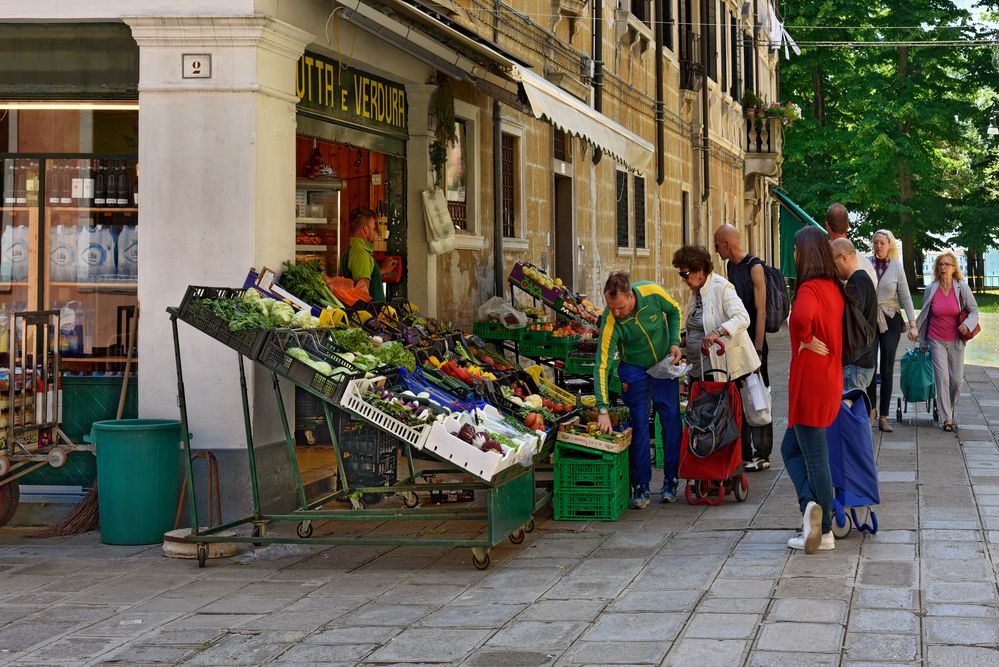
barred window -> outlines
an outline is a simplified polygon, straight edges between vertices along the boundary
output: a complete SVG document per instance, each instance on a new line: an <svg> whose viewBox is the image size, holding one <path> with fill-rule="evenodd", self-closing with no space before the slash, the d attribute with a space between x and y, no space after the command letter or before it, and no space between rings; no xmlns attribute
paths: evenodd
<svg viewBox="0 0 999 667"><path fill-rule="evenodd" d="M448 145L447 158L445 165L445 189L448 211L456 228L462 230L468 230L466 168L466 122L458 119L455 123L455 131L456 141Z"/></svg>
<svg viewBox="0 0 999 667"><path fill-rule="evenodd" d="M557 128L554 128L553 145L553 157L558 160L568 162L572 160L572 139L570 134Z"/></svg>
<svg viewBox="0 0 999 667"><path fill-rule="evenodd" d="M645 208L645 178L636 176L634 178L634 217L635 239L635 247L641 249L646 248L646 231Z"/></svg>
<svg viewBox="0 0 999 667"><path fill-rule="evenodd" d="M515 203L515 163L514 158L516 151L516 136L504 133L501 139L502 143L501 168L502 228L504 237L516 238Z"/></svg>
<svg viewBox="0 0 999 667"><path fill-rule="evenodd" d="M616 172L616 225L617 247L629 247L629 207L628 184L628 173L620 170Z"/></svg>
<svg viewBox="0 0 999 667"><path fill-rule="evenodd" d="M718 77L717 38L717 24L718 20L717 11L717 0L708 0L708 15L706 21L707 56L708 58L708 75L712 80L717 81Z"/></svg>

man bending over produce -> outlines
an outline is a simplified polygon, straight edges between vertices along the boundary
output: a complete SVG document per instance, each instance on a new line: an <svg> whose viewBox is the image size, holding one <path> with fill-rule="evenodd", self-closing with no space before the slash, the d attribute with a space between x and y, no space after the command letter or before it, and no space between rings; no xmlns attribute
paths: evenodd
<svg viewBox="0 0 999 667"><path fill-rule="evenodd" d="M615 349L620 357L618 373L622 383L622 399L629 409L632 432L630 454L631 508L640 509L649 506L651 473L649 404L650 396L663 429L664 469L663 502L675 502L681 428L679 408L679 379L666 379L650 376L647 370L667 358L671 364L678 364L682 356L679 347L681 319L679 305L661 286L649 281L631 282L628 273L618 272L610 275L604 289L606 307L601 318L594 375L594 390L599 411L598 423L601 432L610 433L612 428L609 410L608 370Z"/></svg>
<svg viewBox="0 0 999 667"><path fill-rule="evenodd" d="M343 256L340 263L340 275L355 281L355 285L367 290L373 301L385 301L385 297L380 268L372 256L373 244L377 237L375 212L366 207L356 207L349 212L349 226L350 234L348 250Z"/></svg>

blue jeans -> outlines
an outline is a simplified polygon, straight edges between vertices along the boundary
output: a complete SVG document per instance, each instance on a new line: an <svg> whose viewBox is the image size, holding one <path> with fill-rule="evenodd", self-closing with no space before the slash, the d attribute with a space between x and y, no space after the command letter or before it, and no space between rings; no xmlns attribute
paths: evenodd
<svg viewBox="0 0 999 667"><path fill-rule="evenodd" d="M843 370L844 382L843 394L854 389L860 389L866 391L874 378L875 372L875 368L864 368L852 364L844 366Z"/></svg>
<svg viewBox="0 0 999 667"><path fill-rule="evenodd" d="M623 386L622 399L629 409L632 432L632 442L629 448L631 485L650 484L652 466L650 454L650 395L663 430L664 478L667 482L677 476L682 428L679 409L679 381L675 379L660 379L649 376L645 368L621 362L618 371Z"/></svg>
<svg viewBox="0 0 999 667"><path fill-rule="evenodd" d="M822 528L823 534L831 531L832 503L832 485L826 433L826 428L797 425L787 428L781 446L781 453L787 472L793 483L798 497L799 507L802 512L809 501L816 501L822 508Z"/></svg>

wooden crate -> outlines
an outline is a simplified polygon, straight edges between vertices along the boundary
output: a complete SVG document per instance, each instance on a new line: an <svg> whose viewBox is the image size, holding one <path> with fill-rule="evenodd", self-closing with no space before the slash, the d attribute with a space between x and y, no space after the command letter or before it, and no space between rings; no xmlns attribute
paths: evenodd
<svg viewBox="0 0 999 667"><path fill-rule="evenodd" d="M621 452L630 445L632 437L632 431L630 427L618 433L613 441L608 441L572 432L572 428L578 425L578 421L561 425L557 437L558 441L581 445L593 449L613 453Z"/></svg>

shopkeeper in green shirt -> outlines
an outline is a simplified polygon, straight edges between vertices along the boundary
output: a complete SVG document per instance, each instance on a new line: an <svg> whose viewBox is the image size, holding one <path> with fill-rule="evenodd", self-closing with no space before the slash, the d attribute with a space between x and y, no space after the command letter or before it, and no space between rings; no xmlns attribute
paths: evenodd
<svg viewBox="0 0 999 667"><path fill-rule="evenodd" d="M366 207L356 207L350 211L349 218L350 237L348 250L340 260L340 275L354 281L356 286L366 288L373 301L384 302L385 297L380 268L373 256L373 243L377 237L375 212Z"/></svg>
<svg viewBox="0 0 999 667"><path fill-rule="evenodd" d="M633 437L629 448L632 495L630 505L634 510L649 506L651 474L649 404L650 397L663 429L664 471L662 502L675 502L681 433L678 380L652 377L646 371L668 357L673 365L681 360L680 343L681 312L678 303L659 285L649 281L631 281L627 272L612 273L605 284L604 297L607 305L601 318L594 375L594 391L599 412L598 421L601 431L610 432L608 376L610 363L616 351L619 356L618 374L622 383L622 399L629 411Z"/></svg>

